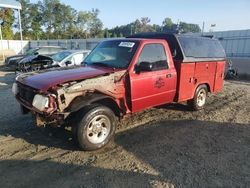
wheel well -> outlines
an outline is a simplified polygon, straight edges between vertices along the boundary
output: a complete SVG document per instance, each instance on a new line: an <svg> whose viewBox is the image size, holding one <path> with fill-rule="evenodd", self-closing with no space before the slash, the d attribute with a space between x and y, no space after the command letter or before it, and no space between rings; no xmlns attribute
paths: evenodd
<svg viewBox="0 0 250 188"><path fill-rule="evenodd" d="M211 92L210 85L207 83L203 83L199 84L196 88L196 89L201 86L204 85L207 87L207 91L210 92Z"/></svg>
<svg viewBox="0 0 250 188"><path fill-rule="evenodd" d="M74 124L75 120L76 122L75 115L77 114L84 111L91 105L97 104L105 106L111 109L117 117L121 117L121 111L119 107L115 101L112 98L108 97L108 96L95 94L90 97L86 98L78 97L72 103L67 110L67 112L70 112L70 114L67 118L66 121L67 123L65 124Z"/></svg>
<svg viewBox="0 0 250 188"><path fill-rule="evenodd" d="M67 111L73 113L71 112L76 112L85 108L90 105L95 104L100 104L109 107L115 114L115 115L119 117L121 112L120 108L119 107L115 101L110 97L102 94L98 94L96 93L88 96L84 96L75 98L66 110Z"/></svg>
<svg viewBox="0 0 250 188"><path fill-rule="evenodd" d="M92 104L100 104L105 106L109 108L114 112L116 116L120 117L121 115L121 111L119 107L116 102L112 99L110 98L103 98L105 99L98 100L93 102Z"/></svg>

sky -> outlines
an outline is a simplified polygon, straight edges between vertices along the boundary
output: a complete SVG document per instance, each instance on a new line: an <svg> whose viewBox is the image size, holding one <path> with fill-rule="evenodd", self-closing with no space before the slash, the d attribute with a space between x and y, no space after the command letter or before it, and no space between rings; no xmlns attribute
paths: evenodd
<svg viewBox="0 0 250 188"><path fill-rule="evenodd" d="M250 0L179 0L122 0L124 1L116 0L61 0L62 3L69 5L79 11L91 10L93 8L97 8L101 11L99 17L107 28L112 28L116 26L123 25L130 23L141 17L149 17L151 20L151 24L157 24L161 25L165 17L170 17L174 23L181 21L198 24L202 27L204 21L205 25L205 31L212 29L215 31L236 30L243 29L250 29ZM216 27L211 28L211 24L216 24ZM38 2L35 0L31 0L31 2Z"/></svg>

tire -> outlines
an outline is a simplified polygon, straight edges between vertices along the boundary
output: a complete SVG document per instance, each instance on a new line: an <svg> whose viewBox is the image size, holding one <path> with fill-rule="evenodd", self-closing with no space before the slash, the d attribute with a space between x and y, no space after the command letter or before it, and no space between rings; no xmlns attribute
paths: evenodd
<svg viewBox="0 0 250 188"><path fill-rule="evenodd" d="M77 123L75 127L72 127L72 132L74 136L73 136L79 146L81 150L90 151L99 149L105 146L112 138L115 132L116 126L116 118L114 113L112 110L105 106L99 105L92 105L80 111L77 115L80 119Z"/></svg>
<svg viewBox="0 0 250 188"><path fill-rule="evenodd" d="M187 101L188 104L192 110L197 111L203 109L206 104L206 102L208 94L208 90L206 85L201 85L199 86L198 86L195 92L194 98L190 100Z"/></svg>

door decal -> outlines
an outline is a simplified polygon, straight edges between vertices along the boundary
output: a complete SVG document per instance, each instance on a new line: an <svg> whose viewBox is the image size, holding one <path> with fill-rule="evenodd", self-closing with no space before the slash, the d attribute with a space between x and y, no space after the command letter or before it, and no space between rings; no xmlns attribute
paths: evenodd
<svg viewBox="0 0 250 188"><path fill-rule="evenodd" d="M165 84L165 83L162 77L161 77L157 78L157 79L155 83L155 88L160 88L166 85Z"/></svg>

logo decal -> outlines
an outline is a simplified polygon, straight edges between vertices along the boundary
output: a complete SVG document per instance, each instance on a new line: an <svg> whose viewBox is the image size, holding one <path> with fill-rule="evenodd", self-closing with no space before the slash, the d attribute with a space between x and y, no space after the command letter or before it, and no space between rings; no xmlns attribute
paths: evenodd
<svg viewBox="0 0 250 188"><path fill-rule="evenodd" d="M162 77L160 77L156 80L155 85L156 88L160 88L166 85L165 84L165 83Z"/></svg>

